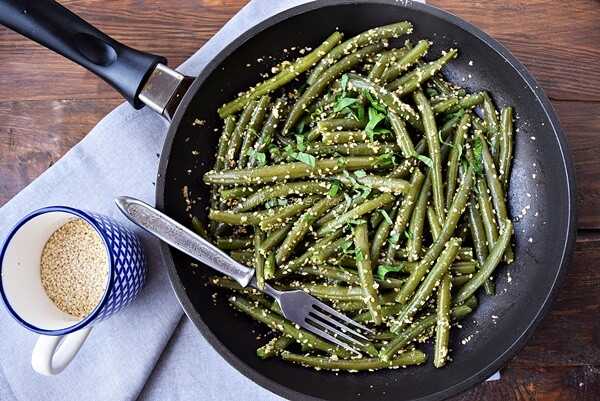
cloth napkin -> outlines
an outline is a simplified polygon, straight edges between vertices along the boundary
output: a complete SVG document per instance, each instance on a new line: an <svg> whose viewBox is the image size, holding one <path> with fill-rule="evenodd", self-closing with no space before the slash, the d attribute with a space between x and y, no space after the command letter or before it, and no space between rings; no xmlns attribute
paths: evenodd
<svg viewBox="0 0 600 401"><path fill-rule="evenodd" d="M227 364L201 336L183 313L171 289L165 269L160 264L157 240L136 229L142 238L150 265L148 281L139 298L121 313L95 327L79 354L67 369L58 376L47 377L36 374L30 366L31 351L38 336L18 325L7 313L0 313L0 401L59 400L63 401L98 400L238 400L243 393L243 400L281 400L281 398L256 385ZM49 205L69 205L105 214L124 221L114 205L113 198L125 194L153 203L158 159L168 127L162 119L148 109L135 111L127 104L123 104L110 113L77 145L49 169L0 209L0 237L4 238L17 220L31 210ZM253 0L246 6L197 52L177 69L184 73L195 77L214 55L255 24L283 10L311 0Z"/></svg>

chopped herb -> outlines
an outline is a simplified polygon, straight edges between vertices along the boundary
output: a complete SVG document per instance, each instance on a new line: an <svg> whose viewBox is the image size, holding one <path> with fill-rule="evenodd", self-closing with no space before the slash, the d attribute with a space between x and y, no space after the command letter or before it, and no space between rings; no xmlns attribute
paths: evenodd
<svg viewBox="0 0 600 401"><path fill-rule="evenodd" d="M378 155L377 161L382 164L383 167L389 166L395 164L395 158L393 154L391 153L386 153L379 156Z"/></svg>
<svg viewBox="0 0 600 401"><path fill-rule="evenodd" d="M365 257L361 249L360 248L356 248L355 251L355 259L357 262L361 262L365 260Z"/></svg>
<svg viewBox="0 0 600 401"><path fill-rule="evenodd" d="M298 150L303 151L304 151L306 147L304 143L304 135L296 135L296 142Z"/></svg>
<svg viewBox="0 0 600 401"><path fill-rule="evenodd" d="M258 162L259 167L265 166L266 164L266 154L262 152L258 152L256 149L252 148L248 150L247 154Z"/></svg>
<svg viewBox="0 0 600 401"><path fill-rule="evenodd" d="M387 110L385 106L380 103L375 99L374 99L372 95L368 90L363 90L363 94L368 100L371 106L377 110L383 113L387 114Z"/></svg>
<svg viewBox="0 0 600 401"><path fill-rule="evenodd" d="M314 168L316 165L316 158L312 155L302 152L298 152L291 155L294 159L295 159Z"/></svg>
<svg viewBox="0 0 600 401"><path fill-rule="evenodd" d="M414 239L413 238L413 235L411 231L408 229L407 228L404 232L405 237L410 240Z"/></svg>
<svg viewBox="0 0 600 401"><path fill-rule="evenodd" d="M376 108L370 107L368 110L368 114L369 120L366 126L365 130L370 139L374 141L374 138L377 133L375 129L379 123L385 119L385 115L378 112Z"/></svg>
<svg viewBox="0 0 600 401"><path fill-rule="evenodd" d="M351 240L344 240L340 245L340 249L341 249L343 253L348 253L349 249L352 247L353 243Z"/></svg>
<svg viewBox="0 0 600 401"><path fill-rule="evenodd" d="M335 112L340 112L345 109L353 105L359 101L355 98L343 97L337 100L333 110Z"/></svg>
<svg viewBox="0 0 600 401"><path fill-rule="evenodd" d="M362 170L358 170L354 172L355 176L358 178L365 177L367 174L364 170L360 169Z"/></svg>
<svg viewBox="0 0 600 401"><path fill-rule="evenodd" d="M432 159L426 156L422 155L416 155L416 158L421 161L425 164L430 168L433 168L433 163Z"/></svg>
<svg viewBox="0 0 600 401"><path fill-rule="evenodd" d="M329 190L328 194L330 197L334 197L337 195L340 188L340 184L337 182L333 182Z"/></svg>
<svg viewBox="0 0 600 401"><path fill-rule="evenodd" d="M483 148L483 144L480 138L476 137L473 141L473 160L470 161L474 172L479 175L483 172L482 162Z"/></svg>
<svg viewBox="0 0 600 401"><path fill-rule="evenodd" d="M385 209L381 209L380 212L384 218L386 222L390 225L394 224L393 223L393 222L389 215Z"/></svg>
<svg viewBox="0 0 600 401"><path fill-rule="evenodd" d="M399 234L393 233L395 234L390 235L389 239L387 240L392 244L396 244L398 243L400 238Z"/></svg>
<svg viewBox="0 0 600 401"><path fill-rule="evenodd" d="M389 273L396 272L402 272L403 270L402 265L387 265L383 264L385 265L379 265L377 269L376 275L380 280L384 280L386 275Z"/></svg>
<svg viewBox="0 0 600 401"><path fill-rule="evenodd" d="M343 74L340 80L341 87L344 94L345 94L347 89L349 78L347 74Z"/></svg>

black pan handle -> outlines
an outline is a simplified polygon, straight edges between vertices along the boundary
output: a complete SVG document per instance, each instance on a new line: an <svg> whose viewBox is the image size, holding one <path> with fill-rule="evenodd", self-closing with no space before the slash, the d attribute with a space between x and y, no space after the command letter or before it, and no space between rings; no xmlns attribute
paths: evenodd
<svg viewBox="0 0 600 401"><path fill-rule="evenodd" d="M166 64L166 58L138 51L117 42L53 0L0 0L0 23L79 64L100 77L121 93L123 97L137 109L143 108L144 104L138 97L145 82L158 64Z"/></svg>

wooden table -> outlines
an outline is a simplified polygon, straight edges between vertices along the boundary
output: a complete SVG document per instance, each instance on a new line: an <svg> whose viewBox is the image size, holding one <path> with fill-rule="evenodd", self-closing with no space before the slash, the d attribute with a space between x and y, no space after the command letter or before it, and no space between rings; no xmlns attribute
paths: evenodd
<svg viewBox="0 0 600 401"><path fill-rule="evenodd" d="M502 381L483 384L454 399L497 401L522 400L564 401L579 400L591 401L600 399L600 272L595 263L600 257L600 177L600 124L600 3L596 0L575 0L571 2L548 0L519 0L485 1L431 0L430 3L450 11L475 24L507 46L533 73L556 107L563 127L567 133L577 172L579 229L576 253L566 281L552 310L542 323L529 343L503 371ZM105 115L123 101L113 90L90 73L8 30L0 27L0 204L4 203L50 166L74 145ZM145 0L70 0L61 2L109 34L131 46L166 56L172 65L177 65L188 57L214 34L248 0Z"/></svg>

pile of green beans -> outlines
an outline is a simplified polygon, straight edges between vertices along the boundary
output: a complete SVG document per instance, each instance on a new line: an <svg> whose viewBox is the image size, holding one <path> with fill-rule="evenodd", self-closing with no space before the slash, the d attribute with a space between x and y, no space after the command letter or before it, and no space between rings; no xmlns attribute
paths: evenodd
<svg viewBox="0 0 600 401"><path fill-rule="evenodd" d="M500 263L512 263L514 256L511 244L513 228L506 203L513 151L513 109L509 105L497 111L491 95L484 91L470 94L445 79L441 70L459 55L458 49L448 49L439 55L430 55L431 41L412 43L402 36L412 33L412 23L404 21L366 31L344 41L343 33L335 32L313 50L303 49L298 60L280 63L275 75L245 91L217 111L224 122L213 169L203 175L203 182L212 188L207 230L198 216L193 218L192 227L235 259L254 268L259 289L267 283L281 290L302 289L376 331L374 336L360 348L361 358L304 330L283 317L277 304L256 290L244 288L226 277L213 276L208 283L228 293L232 307L271 328L276 334L256 350L258 358L275 358L319 369L357 371L425 364L428 356L414 347L430 338L434 346L431 364L440 369L447 363L456 322L475 311L480 287L490 296L494 294L494 271Z"/></svg>

